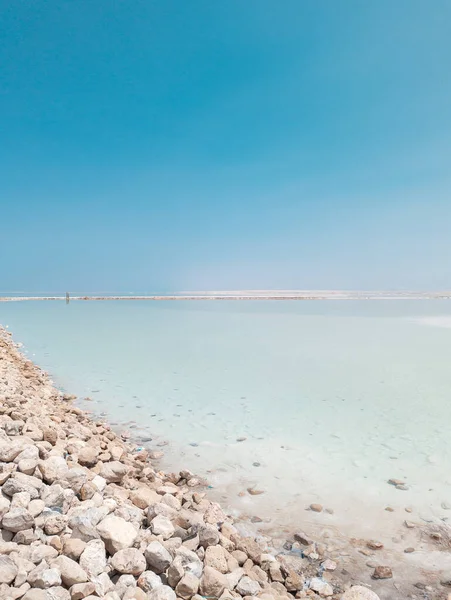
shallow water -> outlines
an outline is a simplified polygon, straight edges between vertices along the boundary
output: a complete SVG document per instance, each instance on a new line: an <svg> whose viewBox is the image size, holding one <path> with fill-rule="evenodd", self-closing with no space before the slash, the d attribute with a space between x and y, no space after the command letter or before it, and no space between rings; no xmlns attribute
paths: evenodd
<svg viewBox="0 0 451 600"><path fill-rule="evenodd" d="M133 433L152 437L152 448L166 442L164 468L189 468L207 477L218 497L232 509L278 524L287 524L301 518L344 529L353 535L370 535L373 529L393 524L394 515L383 510L388 504L400 511L409 506L424 520L447 518L451 504L451 486L449 428L451 421L451 301L410 301L404 301L200 302L73 302L67 306L61 302L0 303L0 322L10 327L16 341L23 342L30 356L51 373L57 385L79 395L93 398L82 406L115 422L127 423ZM304 513L311 502L320 502L334 513ZM389 477L405 481L408 488L405 492L387 484ZM245 490L252 486L266 493L251 497Z"/></svg>

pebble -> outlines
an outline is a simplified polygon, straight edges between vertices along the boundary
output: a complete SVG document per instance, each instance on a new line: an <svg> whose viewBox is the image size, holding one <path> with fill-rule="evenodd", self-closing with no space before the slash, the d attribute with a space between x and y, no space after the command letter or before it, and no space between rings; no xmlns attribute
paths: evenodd
<svg viewBox="0 0 451 600"><path fill-rule="evenodd" d="M374 579L389 579L393 577L392 571L390 567L386 566L377 566L374 570L372 577Z"/></svg>
<svg viewBox="0 0 451 600"><path fill-rule="evenodd" d="M314 504L310 504L309 508L311 511L319 513L323 511L323 507L321 504L317 504L313 503Z"/></svg>
<svg viewBox="0 0 451 600"><path fill-rule="evenodd" d="M373 550L379 550L384 548L384 546L381 542L373 540L371 540L367 542L367 547Z"/></svg>

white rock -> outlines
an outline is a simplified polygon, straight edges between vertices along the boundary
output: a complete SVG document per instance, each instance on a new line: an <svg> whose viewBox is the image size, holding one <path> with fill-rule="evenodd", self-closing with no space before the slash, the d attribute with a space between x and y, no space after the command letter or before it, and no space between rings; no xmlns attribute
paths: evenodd
<svg viewBox="0 0 451 600"><path fill-rule="evenodd" d="M101 521L97 526L97 531L104 542L108 552L112 554L122 549L132 547L137 535L137 529L130 523L119 517L111 515Z"/></svg>
<svg viewBox="0 0 451 600"><path fill-rule="evenodd" d="M18 572L18 568L12 559L7 556L0 555L0 583L10 584L15 578Z"/></svg>
<svg viewBox="0 0 451 600"><path fill-rule="evenodd" d="M168 568L172 561L172 557L168 551L164 547L160 542L154 541L149 544L144 552L147 563L152 570L159 574L164 572Z"/></svg>
<svg viewBox="0 0 451 600"><path fill-rule="evenodd" d="M138 576L146 570L146 560L142 552L134 548L124 548L126 549L118 550L111 559L111 566L118 572L124 574L129 574Z"/></svg>
<svg viewBox="0 0 451 600"><path fill-rule="evenodd" d="M161 496L147 486L144 486L131 491L130 495L130 499L132 503L141 509L145 509L152 504L160 502Z"/></svg>
<svg viewBox="0 0 451 600"><path fill-rule="evenodd" d="M60 586L62 582L60 573L58 569L54 568L48 568L45 562L42 563L28 574L28 583L33 587L42 589L46 589L55 586Z"/></svg>
<svg viewBox="0 0 451 600"><path fill-rule="evenodd" d="M145 592L149 592L163 585L161 579L157 574L152 571L144 571L140 576L137 581L137 585Z"/></svg>
<svg viewBox="0 0 451 600"><path fill-rule="evenodd" d="M87 582L88 576L85 570L75 561L63 555L59 555L51 564L52 567L56 567L60 572L62 581L65 586L70 587L73 585Z"/></svg>
<svg viewBox="0 0 451 600"><path fill-rule="evenodd" d="M82 600L88 596L94 594L95 590L95 586L91 581L86 583L75 584L71 587L70 592L71 600Z"/></svg>
<svg viewBox="0 0 451 600"><path fill-rule="evenodd" d="M224 574L228 573L228 566L225 551L222 546L217 545L215 546L208 546L205 551L205 557L204 562L206 566L210 566L214 568Z"/></svg>
<svg viewBox="0 0 451 600"><path fill-rule="evenodd" d="M29 504L27 509L32 516L35 517L39 516L43 511L45 507L45 504L43 500L39 499L34 499L36 500L31 500Z"/></svg>
<svg viewBox="0 0 451 600"><path fill-rule="evenodd" d="M81 567L85 570L89 577L98 575L105 570L107 562L104 542L101 540L92 540L87 543L80 557L79 562Z"/></svg>
<svg viewBox="0 0 451 600"><path fill-rule="evenodd" d="M11 510L4 515L2 521L2 527L5 529L16 533L20 531L32 528L34 524L34 520L30 513L26 509L22 508L16 508Z"/></svg>
<svg viewBox="0 0 451 600"><path fill-rule="evenodd" d="M60 456L51 456L47 459L38 463L38 468L42 474L43 478L45 482L50 484L60 479L64 479L64 478L68 471L68 466L65 459Z"/></svg>
<svg viewBox="0 0 451 600"><path fill-rule="evenodd" d="M174 591L168 586L164 585L159 587L158 587L150 592L147 596L148 600L176 600L176 595Z"/></svg>
<svg viewBox="0 0 451 600"><path fill-rule="evenodd" d="M96 594L101 597L103 597L109 592L113 591L115 586L111 580L106 572L99 573L101 574L90 577L92 583L94 583L95 587Z"/></svg>
<svg viewBox="0 0 451 600"><path fill-rule="evenodd" d="M55 586L57 587L52 587L47 589L46 591L48 600L71 600L71 598L69 590L65 589L66 588L59 586Z"/></svg>
<svg viewBox="0 0 451 600"><path fill-rule="evenodd" d="M235 588L238 593L243 596L255 596L259 594L261 590L261 588L258 582L253 580L249 577L245 575L240 580Z"/></svg>
<svg viewBox="0 0 451 600"><path fill-rule="evenodd" d="M341 600L380 600L379 596L371 590L363 586L353 586L343 594Z"/></svg>
<svg viewBox="0 0 451 600"><path fill-rule="evenodd" d="M98 490L98 491L102 493L105 490L107 483L105 479L99 475L96 475L91 481L91 482Z"/></svg>
<svg viewBox="0 0 451 600"><path fill-rule="evenodd" d="M176 587L176 595L184 600L190 600L193 595L197 594L199 587L200 583L199 579L190 573L186 573L179 582Z"/></svg>
<svg viewBox="0 0 451 600"><path fill-rule="evenodd" d="M203 596L211 596L219 598L226 587L227 583L227 580L224 574L223 574L211 567L205 565L203 574L200 585L200 594Z"/></svg>
<svg viewBox="0 0 451 600"><path fill-rule="evenodd" d="M161 535L165 540L170 538L174 533L175 529L170 520L166 517L162 515L157 515L151 522L151 528L154 535Z"/></svg>
<svg viewBox="0 0 451 600"><path fill-rule="evenodd" d="M309 588L316 592L321 596L325 597L332 596L334 592L332 586L328 583L320 578L312 578L310 581Z"/></svg>
<svg viewBox="0 0 451 600"><path fill-rule="evenodd" d="M100 474L108 483L118 483L122 481L127 472L127 467L122 463L118 461L111 461L103 464Z"/></svg>

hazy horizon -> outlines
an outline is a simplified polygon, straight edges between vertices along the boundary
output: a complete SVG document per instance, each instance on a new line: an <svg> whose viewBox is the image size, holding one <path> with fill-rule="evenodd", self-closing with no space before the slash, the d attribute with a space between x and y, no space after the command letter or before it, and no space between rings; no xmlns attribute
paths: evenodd
<svg viewBox="0 0 451 600"><path fill-rule="evenodd" d="M37 5L7 1L1 4L2 31L0 87L1 187L0 285L3 290L117 290L256 289L437 290L451 288L451 164L451 74L450 2L438 0L432 5L424 0L326 2L289 0L278 5L268 0L216 3L203 0L116 4L102 1L69 3L53 0Z"/></svg>

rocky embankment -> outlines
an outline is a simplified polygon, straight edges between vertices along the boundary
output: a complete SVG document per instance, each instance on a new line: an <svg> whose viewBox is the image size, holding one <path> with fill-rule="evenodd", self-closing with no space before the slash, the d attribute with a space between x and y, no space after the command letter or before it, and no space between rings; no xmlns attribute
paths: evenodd
<svg viewBox="0 0 451 600"><path fill-rule="evenodd" d="M5 330L0 328L0 599L5 600L169 600L234 599L291 600L295 598L328 598L346 600L378 600L378 595L363 586L347 588L336 575L337 564L327 556L327 549L299 535L285 553L276 555L265 538L242 537L238 524L225 514L219 505L209 500L198 479L187 471L167 475L154 466L147 451L126 443L104 423L92 421L87 414L72 404L72 399L55 389L46 374L20 353Z"/></svg>

